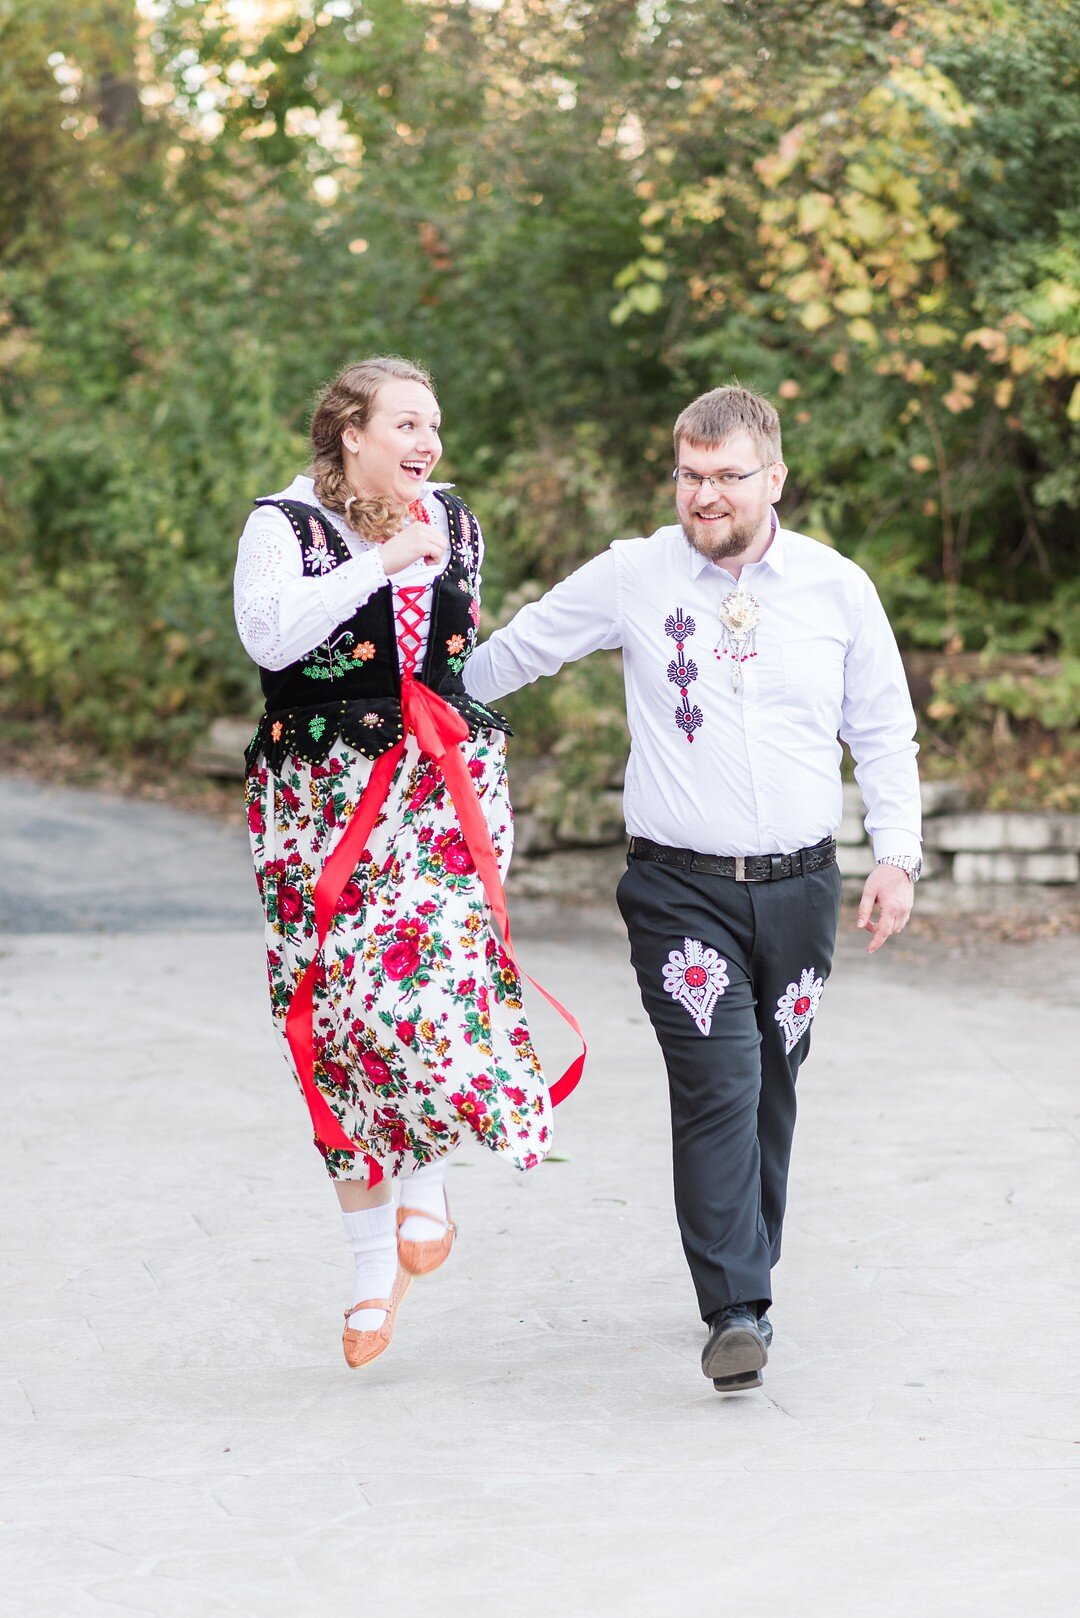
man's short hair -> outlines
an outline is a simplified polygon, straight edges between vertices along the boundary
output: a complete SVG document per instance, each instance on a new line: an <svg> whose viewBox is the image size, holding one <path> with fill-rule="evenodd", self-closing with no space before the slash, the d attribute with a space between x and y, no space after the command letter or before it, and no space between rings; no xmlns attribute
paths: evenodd
<svg viewBox="0 0 1080 1618"><path fill-rule="evenodd" d="M749 433L759 454L767 463L782 461L780 420L776 408L764 397L735 384L711 390L699 396L679 415L674 428L674 447L677 460L682 440L697 448L711 447L722 442L743 428Z"/></svg>

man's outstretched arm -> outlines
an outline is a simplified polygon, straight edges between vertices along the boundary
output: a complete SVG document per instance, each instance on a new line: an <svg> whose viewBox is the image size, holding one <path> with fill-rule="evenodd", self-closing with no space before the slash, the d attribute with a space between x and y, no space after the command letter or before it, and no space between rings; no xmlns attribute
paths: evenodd
<svg viewBox="0 0 1080 1618"><path fill-rule="evenodd" d="M497 631L470 656L462 675L467 690L477 700L488 704L597 649L613 649L621 644L621 615L618 602L615 557L610 550L590 561L552 589L541 600L522 607L507 627Z"/></svg>

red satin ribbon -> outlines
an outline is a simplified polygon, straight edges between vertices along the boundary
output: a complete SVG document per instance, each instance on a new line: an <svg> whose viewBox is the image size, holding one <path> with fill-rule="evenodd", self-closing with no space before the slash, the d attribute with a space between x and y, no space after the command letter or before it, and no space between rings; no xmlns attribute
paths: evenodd
<svg viewBox="0 0 1080 1618"><path fill-rule="evenodd" d="M581 1052L549 1090L552 1104L557 1105L574 1090L582 1074L586 1049L579 1022L559 1001L519 967L512 944L505 896L490 832L459 744L468 738L467 721L434 692L407 673L402 678L403 735L414 734L421 750L440 766L467 846L513 965L573 1029L581 1043ZM361 1149L346 1133L314 1079L313 1005L315 984L321 972L320 956L344 889L351 879L385 801L406 744L404 738L375 762L364 793L335 849L325 863L314 890L316 951L293 993L285 1023L285 1032L319 1143L326 1148L354 1153ZM365 1152L372 1187L384 1177L378 1161Z"/></svg>

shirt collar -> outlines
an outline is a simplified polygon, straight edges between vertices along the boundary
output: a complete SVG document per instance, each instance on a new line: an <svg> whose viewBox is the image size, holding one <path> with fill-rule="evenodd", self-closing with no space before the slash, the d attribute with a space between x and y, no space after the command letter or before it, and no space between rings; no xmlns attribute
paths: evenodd
<svg viewBox="0 0 1080 1618"><path fill-rule="evenodd" d="M779 524L775 508L771 508L772 536L768 547L758 563L748 564L749 567L766 565L779 576L783 577L785 570L784 531ZM726 571L721 563L715 564L691 546L685 540L690 560L691 575L696 581L706 570L715 572Z"/></svg>

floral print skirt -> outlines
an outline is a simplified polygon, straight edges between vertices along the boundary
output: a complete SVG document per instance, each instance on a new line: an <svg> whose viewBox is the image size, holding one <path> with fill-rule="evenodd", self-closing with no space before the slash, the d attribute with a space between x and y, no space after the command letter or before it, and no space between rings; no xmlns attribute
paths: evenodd
<svg viewBox="0 0 1080 1618"><path fill-rule="evenodd" d="M551 1147L551 1116L548 1091L523 1012L520 976L493 930L489 907L440 771L410 735L384 805L325 941L314 994L315 1081L360 1152L324 1151L331 1178L367 1178L366 1152L393 1178L449 1151L466 1134L525 1170L539 1163ZM267 962L274 1028L292 1067L283 1027L293 991L311 960L315 940L313 889L364 790L373 765L340 739L322 765L289 758L277 777L262 764L247 777L247 810L253 857L266 920ZM504 737L485 729L461 745L505 876L512 848L512 819L507 790Z"/></svg>

